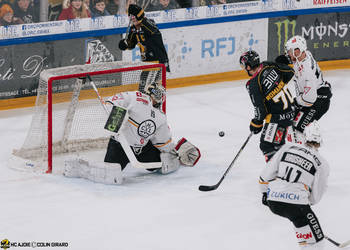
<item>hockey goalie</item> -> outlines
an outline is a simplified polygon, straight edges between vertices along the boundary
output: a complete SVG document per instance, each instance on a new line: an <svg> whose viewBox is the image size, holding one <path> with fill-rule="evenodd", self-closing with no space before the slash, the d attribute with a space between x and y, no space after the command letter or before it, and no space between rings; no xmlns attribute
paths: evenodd
<svg viewBox="0 0 350 250"><path fill-rule="evenodd" d="M160 108L165 96L165 90L162 86L155 83L150 83L145 86L143 91L122 92L108 99L105 104L110 111L110 113L104 128L112 132L113 136L110 138L104 160L99 163L92 163L82 159L65 160L64 176L69 177L79 177L106 184L122 184L123 181L122 172L129 162L136 167L140 167L153 172L157 172L161 174L169 174L179 169L181 165L192 167L197 163L201 156L199 149L184 138L181 139L176 145L172 140L171 132L167 122L166 114L161 111Z"/></svg>

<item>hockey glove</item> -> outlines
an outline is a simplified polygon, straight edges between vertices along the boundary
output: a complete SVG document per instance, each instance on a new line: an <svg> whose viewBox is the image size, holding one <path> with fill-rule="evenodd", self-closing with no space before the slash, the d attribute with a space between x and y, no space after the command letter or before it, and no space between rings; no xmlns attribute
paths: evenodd
<svg viewBox="0 0 350 250"><path fill-rule="evenodd" d="M179 159L181 164L187 166L192 167L197 163L201 156L200 150L186 139L185 138L181 138L183 139L179 140L175 148L179 156Z"/></svg>
<svg viewBox="0 0 350 250"><path fill-rule="evenodd" d="M285 65L291 64L291 60L290 62L289 56L288 58L286 55L278 55L280 56L276 57L275 62L281 64L287 64Z"/></svg>
<svg viewBox="0 0 350 250"><path fill-rule="evenodd" d="M252 119L250 125L250 131L254 133L255 134L257 134L262 130L263 126L263 121L260 121L256 119Z"/></svg>
<svg viewBox="0 0 350 250"><path fill-rule="evenodd" d="M134 4L130 4L128 8L128 15L132 15L136 17L136 19L140 21L141 20L144 18L144 10L140 7Z"/></svg>
<svg viewBox="0 0 350 250"><path fill-rule="evenodd" d="M267 194L265 191L262 196L262 203L263 205L268 206L267 199Z"/></svg>
<svg viewBox="0 0 350 250"><path fill-rule="evenodd" d="M128 47L128 43L127 45L126 39L122 39L121 41L120 39L119 45L118 45L120 50L126 50Z"/></svg>

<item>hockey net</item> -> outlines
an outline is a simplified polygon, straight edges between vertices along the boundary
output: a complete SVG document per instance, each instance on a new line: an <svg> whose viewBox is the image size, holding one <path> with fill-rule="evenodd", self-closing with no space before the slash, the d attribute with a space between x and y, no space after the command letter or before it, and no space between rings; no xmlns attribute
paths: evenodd
<svg viewBox="0 0 350 250"><path fill-rule="evenodd" d="M55 164L55 158L61 158L68 155L73 156L82 152L106 148L111 134L103 128L107 120L107 115L98 99L96 94L88 80L84 81L83 78L89 75L96 86L101 97L105 99L119 92L138 90L140 82L154 81L166 87L166 71L163 64L136 62L132 63L118 61L53 68L41 72L33 117L28 133L22 147L18 150L14 150L13 154L16 159L10 163L15 169L28 169L36 171L51 173ZM165 112L165 101L162 108Z"/></svg>

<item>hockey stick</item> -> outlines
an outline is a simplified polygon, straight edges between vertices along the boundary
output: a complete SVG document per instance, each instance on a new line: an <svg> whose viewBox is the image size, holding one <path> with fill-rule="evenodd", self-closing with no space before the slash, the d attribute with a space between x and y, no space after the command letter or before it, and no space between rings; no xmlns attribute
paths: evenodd
<svg viewBox="0 0 350 250"><path fill-rule="evenodd" d="M224 179L227 174L230 170L236 160L247 144L253 134L252 132L251 132L246 140L242 146L233 160L230 164L229 166L217 184L210 186L204 185L200 185L199 188L200 191L209 191L216 190Z"/></svg>
<svg viewBox="0 0 350 250"><path fill-rule="evenodd" d="M126 139L123 133L122 133L125 126L121 125L123 126L120 129L121 133L120 131L117 135L118 137L118 141L121 145L130 162L132 166L137 168L148 169L161 168L162 166L162 162L151 162L143 163L138 161L135 156L131 149L129 144ZM106 106L104 101L100 95L96 87L96 86L89 75L87 75L87 77L97 96L107 115L109 115L109 112ZM114 136L112 138L115 140Z"/></svg>
<svg viewBox="0 0 350 250"><path fill-rule="evenodd" d="M340 248L344 248L350 245L350 240L343 243L339 243L335 241L327 236L324 236L325 238L326 239L330 242L336 246Z"/></svg>
<svg viewBox="0 0 350 250"><path fill-rule="evenodd" d="M133 20L129 19L129 23L127 29L126 30L125 37L123 38L127 39L129 34L132 21Z"/></svg>

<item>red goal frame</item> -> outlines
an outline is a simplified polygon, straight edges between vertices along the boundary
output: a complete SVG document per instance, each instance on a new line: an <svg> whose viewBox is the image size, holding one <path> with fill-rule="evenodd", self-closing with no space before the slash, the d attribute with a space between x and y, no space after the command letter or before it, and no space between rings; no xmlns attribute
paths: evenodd
<svg viewBox="0 0 350 250"><path fill-rule="evenodd" d="M164 64L157 63L159 64L154 64L138 66L128 67L124 68L112 69L90 72L79 73L66 75L56 76L50 77L48 80L47 102L48 106L48 145L48 168L45 173L52 173L53 151L52 153L53 139L53 135L52 130L53 120L52 113L53 109L52 104L53 106L52 97L52 82L56 80L60 80L72 78L86 77L87 74L91 76L111 73L124 72L149 69L156 68L161 68L162 82L163 87L166 89L166 68ZM165 113L166 111L166 100L164 100L162 108Z"/></svg>

